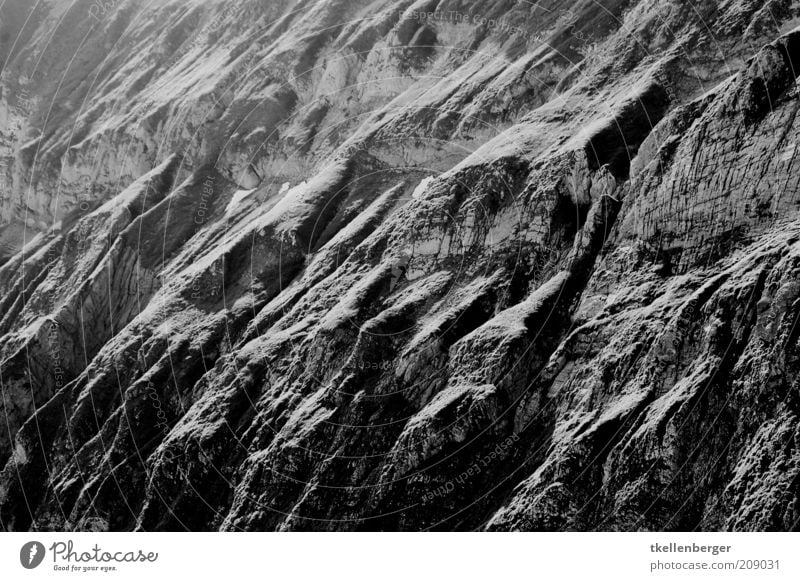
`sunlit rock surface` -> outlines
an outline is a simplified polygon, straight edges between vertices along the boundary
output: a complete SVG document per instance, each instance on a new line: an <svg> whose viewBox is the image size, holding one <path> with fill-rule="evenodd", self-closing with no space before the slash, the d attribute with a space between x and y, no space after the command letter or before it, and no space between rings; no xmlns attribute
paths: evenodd
<svg viewBox="0 0 800 581"><path fill-rule="evenodd" d="M9 0L0 9L0 265L0 529L21 530L797 530L800 514L800 174L797 170L799 129L800 3L788 0L538 2L301 0L43 1Z"/></svg>

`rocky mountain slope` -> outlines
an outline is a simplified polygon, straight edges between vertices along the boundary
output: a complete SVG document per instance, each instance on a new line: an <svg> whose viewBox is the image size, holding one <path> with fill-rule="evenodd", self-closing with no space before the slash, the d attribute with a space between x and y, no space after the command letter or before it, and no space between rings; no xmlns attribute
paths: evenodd
<svg viewBox="0 0 800 581"><path fill-rule="evenodd" d="M576 0L572 1L382 0L8 0L0 8L0 385L0 529L22 530L798 530L800 517L800 174L797 170L800 96L800 3L792 0Z"/></svg>

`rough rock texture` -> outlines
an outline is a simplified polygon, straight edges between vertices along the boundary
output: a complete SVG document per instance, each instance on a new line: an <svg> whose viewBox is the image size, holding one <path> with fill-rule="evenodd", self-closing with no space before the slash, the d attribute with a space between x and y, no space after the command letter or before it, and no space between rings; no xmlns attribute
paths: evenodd
<svg viewBox="0 0 800 581"><path fill-rule="evenodd" d="M650 1L304 0L10 1L0 6L0 181L3 195L0 210L0 528L52 530L798 530L800 514L800 174L797 170L800 96L800 4L789 0Z"/></svg>

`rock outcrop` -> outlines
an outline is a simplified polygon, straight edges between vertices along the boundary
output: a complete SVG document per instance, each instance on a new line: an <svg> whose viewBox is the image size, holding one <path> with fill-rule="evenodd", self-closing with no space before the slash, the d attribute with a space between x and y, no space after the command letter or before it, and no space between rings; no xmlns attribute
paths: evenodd
<svg viewBox="0 0 800 581"><path fill-rule="evenodd" d="M198 1L12 2L0 6L0 177L3 199L0 209L0 529L27 530L798 530L800 521L800 177L795 167L800 135L800 3L786 0L540 2L429 0Z"/></svg>

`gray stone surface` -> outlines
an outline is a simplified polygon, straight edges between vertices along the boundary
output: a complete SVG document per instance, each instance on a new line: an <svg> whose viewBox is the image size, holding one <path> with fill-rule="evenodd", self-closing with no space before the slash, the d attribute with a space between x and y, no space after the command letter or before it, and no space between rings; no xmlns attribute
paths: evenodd
<svg viewBox="0 0 800 581"><path fill-rule="evenodd" d="M0 206L0 529L22 530L797 530L800 517L800 193L797 167L800 47L798 3L787 0L746 1L458 2L318 0L301 3L120 0L105 10L89 1L37 3L13 0L0 7L0 150L3 199Z"/></svg>

